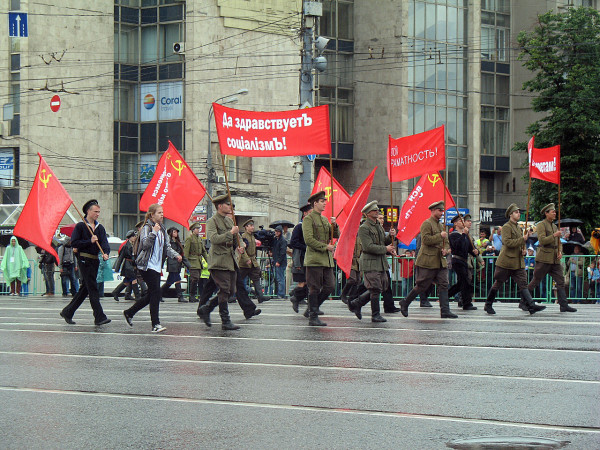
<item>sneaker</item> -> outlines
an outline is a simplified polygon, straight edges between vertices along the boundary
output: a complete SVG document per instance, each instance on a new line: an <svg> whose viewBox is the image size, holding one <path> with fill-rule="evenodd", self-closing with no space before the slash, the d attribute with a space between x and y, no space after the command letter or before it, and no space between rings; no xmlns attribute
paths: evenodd
<svg viewBox="0 0 600 450"><path fill-rule="evenodd" d="M162 332L166 330L166 327L164 327L160 324L157 324L153 327L152 332L153 333L158 333Z"/></svg>

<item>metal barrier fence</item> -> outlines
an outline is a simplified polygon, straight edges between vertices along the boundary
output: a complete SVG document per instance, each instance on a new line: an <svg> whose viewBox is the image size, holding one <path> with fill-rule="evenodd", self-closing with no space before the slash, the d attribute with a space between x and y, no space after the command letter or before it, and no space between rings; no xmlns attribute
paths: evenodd
<svg viewBox="0 0 600 450"><path fill-rule="evenodd" d="M37 259L29 259L30 267L28 274L29 282L22 285L21 292L23 296L34 295L42 295L46 290L43 275L39 268ZM4 274L0 271L0 295L8 295L10 292L10 283L7 283L4 278ZM57 271L55 275L55 280L56 286L60 286L60 278Z"/></svg>
<svg viewBox="0 0 600 450"><path fill-rule="evenodd" d="M568 298L575 303L584 302L600 303L600 280L596 279L592 270L592 263L597 264L599 258L594 255L573 255L563 257L561 263L565 277L565 285ZM392 268L391 272L392 290L393 296L397 298L404 298L415 284L415 257L408 257L401 256L393 258L387 257ZM497 256L483 256L484 264L482 269L473 272L473 300L485 300L492 285ZM534 299L539 302L553 302L556 297L556 287L549 274L533 292ZM263 286L266 295L275 296L275 275L268 258L264 257L259 259L263 275ZM499 300L516 302L520 300L516 284L510 279L500 289L497 296ZM336 265L335 270L336 287L333 296L339 296L346 278L342 271ZM535 262L533 258L527 260L527 274L528 282L532 279ZM449 268L450 286L456 282L456 274ZM434 289L429 298L437 298L437 293Z"/></svg>

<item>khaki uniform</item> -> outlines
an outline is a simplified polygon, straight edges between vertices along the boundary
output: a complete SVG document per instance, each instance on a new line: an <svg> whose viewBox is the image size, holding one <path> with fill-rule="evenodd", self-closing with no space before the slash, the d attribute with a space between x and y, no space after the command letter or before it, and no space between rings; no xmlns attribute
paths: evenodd
<svg viewBox="0 0 600 450"><path fill-rule="evenodd" d="M522 232L516 224L509 221L502 226L502 236L503 244L499 255L496 262L496 268L494 274L494 283L490 289L497 291L510 277L517 283L518 292L527 288L527 280L523 251L525 247L525 240Z"/></svg>
<svg viewBox="0 0 600 450"><path fill-rule="evenodd" d="M536 231L538 235L538 248L535 260L536 262L532 279L527 287L531 292L537 287L547 274L550 274L558 289L565 289L565 281L558 253L562 251L562 244L559 237L552 236L559 228L549 220L543 219L536 227Z"/></svg>
<svg viewBox="0 0 600 450"><path fill-rule="evenodd" d="M236 269L237 263L234 254L237 246L236 237L230 231L233 226L233 222L231 218L219 214L215 214L207 221L207 237L211 243L211 247L209 253L209 270L212 278L219 288L218 299L220 303L227 302L230 296L235 293L236 279Z"/></svg>
<svg viewBox="0 0 600 450"><path fill-rule="evenodd" d="M202 261L208 259L208 254L200 237L195 235L193 233L185 239L183 255L190 263L190 270L189 268L190 277L189 281L190 287L190 300L195 301L201 277L202 271L204 268Z"/></svg>
<svg viewBox="0 0 600 450"><path fill-rule="evenodd" d="M304 218L302 222L302 230L304 239L306 246L306 252L304 262L306 269L306 277L309 290L309 295L318 294L320 303L335 289L335 283L333 271L334 264L333 257L333 253L326 250L331 237L331 226L325 217L314 210ZM333 237L339 237L339 229L336 223L333 232Z"/></svg>
<svg viewBox="0 0 600 450"><path fill-rule="evenodd" d="M443 291L447 291L448 287L448 279L447 258L442 255L442 248L449 250L450 248L448 239L443 239L440 233L444 231L444 226L432 217L424 221L420 228L421 238L421 246L416 261L416 266L419 267L413 292L419 293L427 291L433 282L437 284L438 288Z"/></svg>
<svg viewBox="0 0 600 450"><path fill-rule="evenodd" d="M367 218L363 224L359 228L359 236L362 248L362 253L360 257L360 267L363 274L365 286L372 293L371 298L386 290L389 286L389 282L387 274L389 267L386 254L385 234L381 225L376 221Z"/></svg>
<svg viewBox="0 0 600 450"><path fill-rule="evenodd" d="M251 280L254 285L259 302L266 300L263 293L261 283L261 272L259 263L257 259L256 241L254 235L244 231L242 238L246 244L245 252L241 255L239 263L240 267L240 277L242 280L247 277Z"/></svg>

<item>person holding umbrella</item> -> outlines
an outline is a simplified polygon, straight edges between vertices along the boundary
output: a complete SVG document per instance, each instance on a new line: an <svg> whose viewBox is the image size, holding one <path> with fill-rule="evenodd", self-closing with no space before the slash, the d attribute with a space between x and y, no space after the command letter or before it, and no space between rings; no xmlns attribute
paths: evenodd
<svg viewBox="0 0 600 450"><path fill-rule="evenodd" d="M15 236L11 236L10 240L10 244L7 248L1 263L0 268L3 272L5 281L10 284L10 295L12 296L21 295L21 285L27 283L27 270L30 266L29 262L25 254L23 249Z"/></svg>
<svg viewBox="0 0 600 450"><path fill-rule="evenodd" d="M531 292L537 287L547 274L550 274L557 287L557 297L561 312L576 312L576 308L569 307L565 287L565 282L560 262L562 257L563 246L560 240L561 232L554 223L556 216L556 209L554 203L550 203L541 209L541 213L546 218L537 224L536 230L538 237L538 248L535 260L536 264L534 269L533 278L527 286L528 291Z"/></svg>

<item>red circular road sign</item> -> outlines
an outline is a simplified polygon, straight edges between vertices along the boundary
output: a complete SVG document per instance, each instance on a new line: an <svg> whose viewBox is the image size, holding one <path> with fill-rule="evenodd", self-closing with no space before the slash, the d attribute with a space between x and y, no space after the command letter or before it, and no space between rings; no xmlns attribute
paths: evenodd
<svg viewBox="0 0 600 450"><path fill-rule="evenodd" d="M61 101L59 95L54 95L51 99L50 103L50 107L52 111L52 112L56 112L60 109L61 103Z"/></svg>

